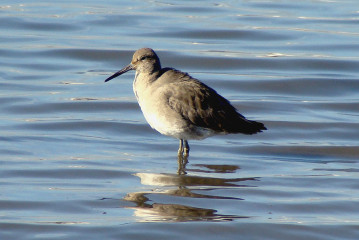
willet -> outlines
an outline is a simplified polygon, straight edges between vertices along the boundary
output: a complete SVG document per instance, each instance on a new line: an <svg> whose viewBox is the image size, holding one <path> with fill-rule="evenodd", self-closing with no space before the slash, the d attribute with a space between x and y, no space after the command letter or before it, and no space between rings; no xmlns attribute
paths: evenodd
<svg viewBox="0 0 359 240"><path fill-rule="evenodd" d="M253 134L266 130L264 124L254 121L248 120L233 107L228 100L221 96L216 91L205 84L185 73L172 68L162 68L157 54L151 48L143 48L136 51L133 56L131 63L105 80L105 82L117 77L130 70L136 70L135 78L133 84L133 90L145 118L151 127L162 134L176 138L180 140L178 155L188 156L190 150L188 140L200 140L214 135L234 133Z"/></svg>

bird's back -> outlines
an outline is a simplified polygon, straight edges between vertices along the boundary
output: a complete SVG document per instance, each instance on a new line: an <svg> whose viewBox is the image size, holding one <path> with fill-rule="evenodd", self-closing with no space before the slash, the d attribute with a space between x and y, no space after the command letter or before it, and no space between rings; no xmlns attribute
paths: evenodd
<svg viewBox="0 0 359 240"><path fill-rule="evenodd" d="M166 83L162 86L166 86L164 93L170 107L172 109L180 114L185 121L194 126L211 130L217 133L234 133L253 134L266 129L263 124L255 121L248 120L242 115L231 105L229 101L220 95L213 89L198 80L193 78L186 73L181 72L174 69L165 68L161 70L161 75L157 80L165 79Z"/></svg>

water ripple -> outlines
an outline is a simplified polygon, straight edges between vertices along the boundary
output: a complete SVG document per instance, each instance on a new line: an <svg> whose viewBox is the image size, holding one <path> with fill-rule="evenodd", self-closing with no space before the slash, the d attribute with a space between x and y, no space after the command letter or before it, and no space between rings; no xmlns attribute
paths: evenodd
<svg viewBox="0 0 359 240"><path fill-rule="evenodd" d="M167 239L218 239L219 234L224 239L236 239L240 236L245 239L358 239L358 185L359 87L358 74L359 64L356 1L228 1L224 2L190 1L163 2L157 1L104 1L0 3L0 27L2 31L0 55L0 204L0 239L75 239ZM150 47L156 50L164 67L175 67L201 80L229 99L241 113L251 119L263 122L269 130L257 135L228 135L209 138L203 141L191 141L191 156L187 159L177 157L178 141L161 135L150 128L142 115L132 90L133 72L126 73L116 81L105 84L104 79L130 62L133 52L140 47Z"/></svg>

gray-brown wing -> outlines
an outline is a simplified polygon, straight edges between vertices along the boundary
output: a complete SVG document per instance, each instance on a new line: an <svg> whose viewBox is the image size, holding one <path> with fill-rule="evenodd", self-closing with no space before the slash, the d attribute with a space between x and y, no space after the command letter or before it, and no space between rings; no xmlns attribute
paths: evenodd
<svg viewBox="0 0 359 240"><path fill-rule="evenodd" d="M171 83L172 87L166 92L170 107L181 114L183 118L189 121L193 124L200 127L211 129L218 132L229 133L236 133L253 134L265 129L264 124L248 120L242 115L223 97L219 95L216 91L197 80L185 75L181 81Z"/></svg>

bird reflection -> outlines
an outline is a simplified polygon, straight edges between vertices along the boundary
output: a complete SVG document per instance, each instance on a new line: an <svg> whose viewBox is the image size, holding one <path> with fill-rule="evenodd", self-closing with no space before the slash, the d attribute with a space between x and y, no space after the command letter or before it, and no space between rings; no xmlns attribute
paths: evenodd
<svg viewBox="0 0 359 240"><path fill-rule="evenodd" d="M128 207L135 209L134 215L141 218L143 222L144 221L170 221L174 222L185 221L231 221L235 219L242 218L249 218L245 216L227 215L216 214L217 210L212 209L200 208L178 204L166 204L158 203L148 204L145 202L150 200L145 196L145 193L133 193L126 196L125 200L131 201L136 203L138 205L135 207Z"/></svg>
<svg viewBox="0 0 359 240"><path fill-rule="evenodd" d="M203 199L242 200L242 198L227 196L220 196L211 194L216 190L232 188L249 187L255 187L246 182L253 182L259 180L256 178L223 178L196 176L191 176L186 174L186 166L188 162L188 158L179 158L178 174L156 173L138 173L133 174L141 179L141 184L146 185L156 186L157 188L150 191L129 193L125 196L124 200L135 203L135 207L128 207L135 210L134 215L140 218L140 221L231 221L240 218L248 218L248 216L228 215L218 214L216 209L196 207L183 204L173 203L178 201L183 202L182 198ZM236 166L224 165L197 165L197 167L203 167L215 172L232 172L240 168ZM171 203L162 203L171 197ZM154 201L159 198L161 200ZM199 203L203 203L202 199ZM185 202L192 202L190 200Z"/></svg>

